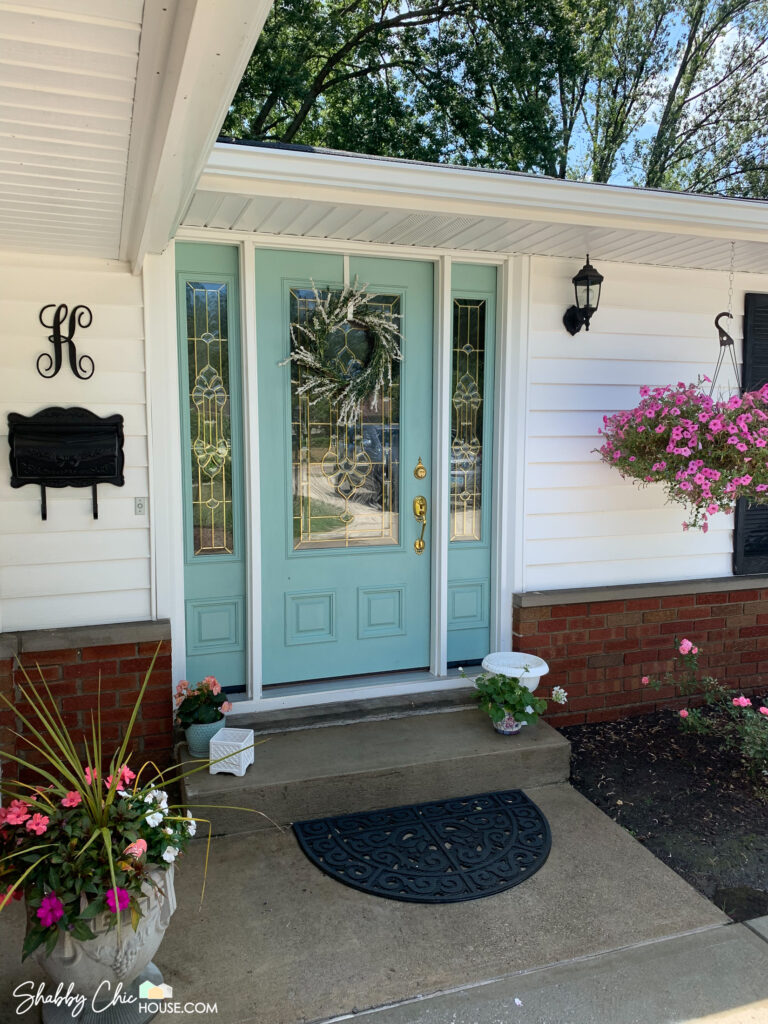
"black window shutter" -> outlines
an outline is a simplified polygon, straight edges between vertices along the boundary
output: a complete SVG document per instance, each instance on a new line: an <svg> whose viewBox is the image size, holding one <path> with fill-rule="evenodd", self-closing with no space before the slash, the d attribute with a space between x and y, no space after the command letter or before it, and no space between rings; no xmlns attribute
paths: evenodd
<svg viewBox="0 0 768 1024"><path fill-rule="evenodd" d="M743 498L738 502L735 515L734 534L733 569L734 575L768 574L768 505L751 505ZM758 293L747 293L745 297L743 389L751 391L757 390L768 382L768 294Z"/></svg>

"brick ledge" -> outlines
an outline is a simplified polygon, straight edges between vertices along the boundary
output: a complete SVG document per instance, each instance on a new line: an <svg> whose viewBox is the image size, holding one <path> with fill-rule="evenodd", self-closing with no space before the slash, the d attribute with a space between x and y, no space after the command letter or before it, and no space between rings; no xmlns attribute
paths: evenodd
<svg viewBox="0 0 768 1024"><path fill-rule="evenodd" d="M68 650L94 646L110 646L119 644L158 641L171 639L170 619L162 619L108 624L10 632L0 634L0 659L11 657L17 654L61 650Z"/></svg>
<svg viewBox="0 0 768 1024"><path fill-rule="evenodd" d="M600 586L574 589L559 589L543 591L534 591L513 595L514 607L537 607L601 601L618 601L651 597L660 597L692 594L726 592L744 590L768 589L768 576L748 576L728 577L627 585Z"/></svg>

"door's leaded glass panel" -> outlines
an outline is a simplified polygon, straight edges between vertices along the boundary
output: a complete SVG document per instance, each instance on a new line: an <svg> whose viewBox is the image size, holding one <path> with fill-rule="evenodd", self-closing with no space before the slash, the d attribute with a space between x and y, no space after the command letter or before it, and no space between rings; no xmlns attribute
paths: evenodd
<svg viewBox="0 0 768 1024"><path fill-rule="evenodd" d="M193 528L193 551L195 555L230 554L234 551L229 357L228 340L228 285L217 283L188 282L186 288L187 339L189 386L191 484L191 501Z"/></svg>
<svg viewBox="0 0 768 1024"><path fill-rule="evenodd" d="M342 548L360 546L395 545L399 543L399 419L400 363L393 364L393 383L381 396L376 410L370 400L364 404L362 414L354 424L339 425L336 406L325 400L310 405L308 397L296 394L302 380L302 367L291 363L293 519L293 549ZM350 373L367 359L369 343L363 331L349 325L335 337L335 351L330 351ZM293 324L304 322L315 301L312 289L292 288L290 294L290 317ZM379 295L371 298L371 305L396 316L400 314L400 296Z"/></svg>
<svg viewBox="0 0 768 1024"><path fill-rule="evenodd" d="M482 441L484 386L486 301L481 299L468 299L456 298L453 304L453 350L452 373L451 448L451 501L450 538L451 542L476 541L482 540Z"/></svg>

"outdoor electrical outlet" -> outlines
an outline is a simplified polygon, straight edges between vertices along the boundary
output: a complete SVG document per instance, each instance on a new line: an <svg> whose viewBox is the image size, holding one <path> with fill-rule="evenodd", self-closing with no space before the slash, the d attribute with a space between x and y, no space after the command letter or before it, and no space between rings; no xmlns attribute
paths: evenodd
<svg viewBox="0 0 768 1024"><path fill-rule="evenodd" d="M135 515L140 516L146 515L147 507L147 498L143 497L135 497Z"/></svg>

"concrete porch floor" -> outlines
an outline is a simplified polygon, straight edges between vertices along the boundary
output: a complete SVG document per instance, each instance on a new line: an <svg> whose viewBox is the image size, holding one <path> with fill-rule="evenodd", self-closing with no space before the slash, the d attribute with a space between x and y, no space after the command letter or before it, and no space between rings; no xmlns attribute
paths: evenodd
<svg viewBox="0 0 768 1024"><path fill-rule="evenodd" d="M526 788L549 819L553 836L552 853L541 871L523 884L492 898L451 905L410 905L366 895L325 877L303 856L290 830L265 830L214 838L205 901L199 909L205 842L197 839L177 872L178 908L155 960L179 1000L217 1002L217 1016L164 1014L158 1019L227 1024L292 1024L362 1017L366 1024L621 1024L703 1020L764 1023L768 1018L768 929L731 925L723 914L566 783ZM17 1018L11 993L19 981L42 977L36 967L19 964L24 912L18 903L3 913L0 950L0 1019L37 1022L37 1010Z"/></svg>

